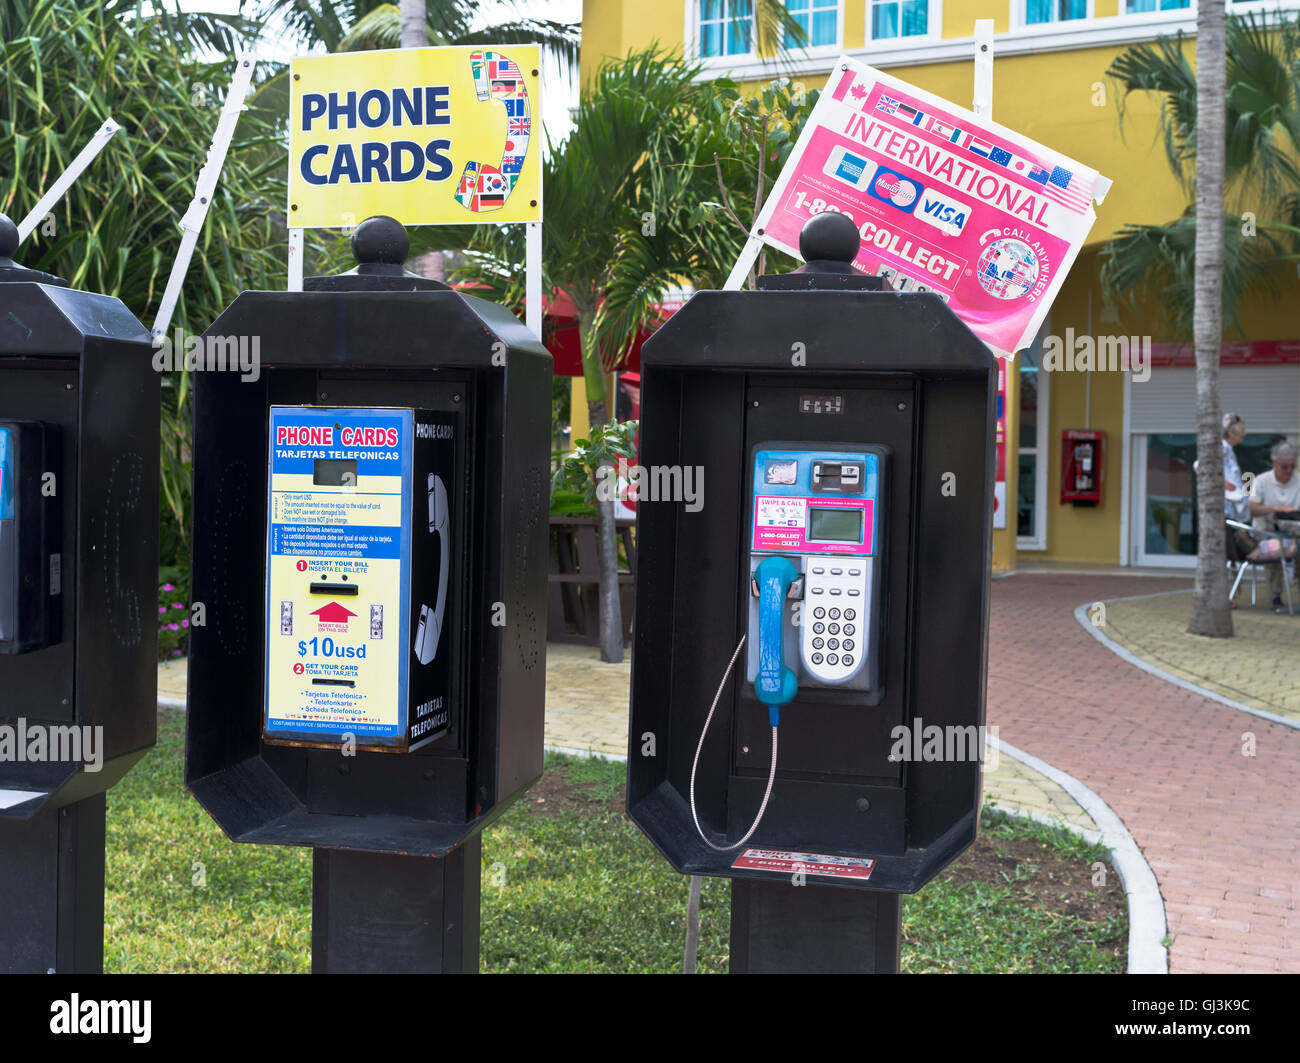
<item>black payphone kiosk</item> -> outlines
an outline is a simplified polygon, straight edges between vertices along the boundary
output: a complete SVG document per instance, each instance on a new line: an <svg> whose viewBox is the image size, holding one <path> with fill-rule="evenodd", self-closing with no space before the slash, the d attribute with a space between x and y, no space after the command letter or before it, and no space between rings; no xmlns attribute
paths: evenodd
<svg viewBox="0 0 1300 1063"><path fill-rule="evenodd" d="M550 355L508 310L403 270L408 241L397 221L377 217L358 225L352 241L360 265L348 274L307 280L304 292L245 292L208 328L204 342L256 339L261 361L256 381L217 372L196 377L192 596L205 604L208 623L190 636L186 785L233 841L314 846L313 967L319 971L474 971L478 967L479 833L542 772Z"/></svg>
<svg viewBox="0 0 1300 1063"><path fill-rule="evenodd" d="M732 970L890 970L898 965L898 893L916 891L973 841L977 827L986 653L996 369L993 356L935 294L898 292L851 269L859 238L853 222L829 212L806 226L801 247L808 265L793 274L760 278L758 291L699 292L643 347L640 462L647 467L704 467L711 490L695 511L669 501L639 506L639 548L628 777L628 813L679 872L733 878ZM927 758L898 741L921 722L961 732L963 756Z"/></svg>
<svg viewBox="0 0 1300 1063"><path fill-rule="evenodd" d="M0 972L99 972L103 963L105 793L154 745L156 734L158 495L160 381L148 332L118 299L71 289L62 279L14 264L18 227L0 214Z"/></svg>

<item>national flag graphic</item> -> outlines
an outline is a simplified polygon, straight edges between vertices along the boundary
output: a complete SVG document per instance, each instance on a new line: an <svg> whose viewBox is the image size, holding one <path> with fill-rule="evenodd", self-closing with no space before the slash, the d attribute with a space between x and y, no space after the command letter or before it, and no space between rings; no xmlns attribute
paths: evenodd
<svg viewBox="0 0 1300 1063"><path fill-rule="evenodd" d="M1029 179L1042 187L1041 192L1047 198L1076 213L1085 213L1091 203L1091 195L1075 182L1072 171L1060 166L1055 166L1050 169L1045 165L1035 163L1026 175Z"/></svg>
<svg viewBox="0 0 1300 1063"><path fill-rule="evenodd" d="M475 81L476 96L481 101L496 101L502 103L507 116L507 135L500 169L473 161L467 162L455 195L456 200L472 212L493 211L502 208L522 174L529 143L531 127L527 85L517 64L500 52L474 52L471 56L471 71Z"/></svg>
<svg viewBox="0 0 1300 1063"><path fill-rule="evenodd" d="M1009 167L1012 161L1013 157L1012 153L999 146L992 146L988 157L991 161L1005 167Z"/></svg>
<svg viewBox="0 0 1300 1063"><path fill-rule="evenodd" d="M886 114L893 115L898 113L899 101L889 96L882 94L877 101L876 108Z"/></svg>
<svg viewBox="0 0 1300 1063"><path fill-rule="evenodd" d="M995 149L993 144L978 137L972 135L965 145L968 151L985 158L989 158L991 153Z"/></svg>
<svg viewBox="0 0 1300 1063"><path fill-rule="evenodd" d="M916 109L905 104L899 103L897 113L901 116L908 118L911 123L918 126L925 117L924 113Z"/></svg>
<svg viewBox="0 0 1300 1063"><path fill-rule="evenodd" d="M961 129L947 123L936 117L931 117L924 123L924 129L955 143L962 133Z"/></svg>

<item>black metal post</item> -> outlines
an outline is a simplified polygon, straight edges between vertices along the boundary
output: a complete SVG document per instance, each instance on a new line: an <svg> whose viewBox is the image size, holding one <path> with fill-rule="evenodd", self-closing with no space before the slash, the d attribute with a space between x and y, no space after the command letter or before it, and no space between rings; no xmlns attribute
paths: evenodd
<svg viewBox="0 0 1300 1063"><path fill-rule="evenodd" d="M894 893L873 892L820 885L806 885L733 878L730 939L730 973L898 973L901 935L900 896Z"/></svg>
<svg viewBox="0 0 1300 1063"><path fill-rule="evenodd" d="M0 819L0 973L103 973L105 847L105 794L101 793L61 808L43 811L29 820Z"/></svg>
<svg viewBox="0 0 1300 1063"><path fill-rule="evenodd" d="M442 859L319 848L314 849L312 973L478 973L479 964L481 836L476 833Z"/></svg>

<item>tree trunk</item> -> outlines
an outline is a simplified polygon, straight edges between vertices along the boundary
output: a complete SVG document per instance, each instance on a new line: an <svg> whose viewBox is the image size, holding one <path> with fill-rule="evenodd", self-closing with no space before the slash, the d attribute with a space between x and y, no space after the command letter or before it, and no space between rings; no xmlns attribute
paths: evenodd
<svg viewBox="0 0 1300 1063"><path fill-rule="evenodd" d="M400 16L401 48L414 48L427 47L429 43L427 14L424 0L400 0L399 12Z"/></svg>
<svg viewBox="0 0 1300 1063"><path fill-rule="evenodd" d="M1197 432L1198 555L1193 607L1188 627L1189 633L1214 637L1232 637L1233 627L1227 595L1224 488L1219 370L1222 329L1222 281L1224 246L1224 108L1226 73L1224 0L1199 0L1197 23L1197 135L1194 342L1196 362Z"/></svg>
<svg viewBox="0 0 1300 1063"><path fill-rule="evenodd" d="M600 612L600 645L602 662L621 663L623 659L623 630L620 593L618 581L617 542L613 498L601 499L598 493L596 505L598 547ZM609 422L602 369L594 331L594 310L577 306L585 385L587 389L589 430ZM612 469L603 464L597 472L597 483L613 483Z"/></svg>
<svg viewBox="0 0 1300 1063"><path fill-rule="evenodd" d="M620 589L618 581L618 570L615 502L613 498L602 499L598 493L596 504L600 593L600 644L602 661L609 663L621 663L623 659L623 640ZM589 421L592 426L607 423L606 402L602 400L588 402ZM614 469L603 464L597 472L597 483L615 483Z"/></svg>

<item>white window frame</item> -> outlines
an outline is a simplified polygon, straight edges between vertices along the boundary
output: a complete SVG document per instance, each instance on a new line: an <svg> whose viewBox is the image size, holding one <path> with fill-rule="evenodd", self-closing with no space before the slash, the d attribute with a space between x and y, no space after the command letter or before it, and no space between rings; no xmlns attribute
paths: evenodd
<svg viewBox="0 0 1300 1063"><path fill-rule="evenodd" d="M701 59L701 81L726 73L740 81L767 81L784 76L809 79L809 87L820 84L831 72L840 52L873 65L891 69L926 64L969 63L974 47L973 36L942 37L942 0L930 0L928 37L870 38L870 11L866 12L862 43L852 46L846 40L842 49L813 49L806 53L795 52L761 59L754 55ZM1003 57L1150 42L1160 35L1181 31L1193 41L1196 35L1196 0L1191 8L1097 17L1023 25L1022 0L1010 0L1011 27L995 36L996 56ZM1288 13L1300 10L1300 0L1256 0L1234 4L1229 0L1230 11L1263 13L1267 25L1273 25L1271 15L1279 9ZM696 57L698 0L689 0L684 4L687 54ZM840 0L841 41L844 0Z"/></svg>
<svg viewBox="0 0 1300 1063"><path fill-rule="evenodd" d="M716 56L703 56L698 53L701 39L700 24L700 0L686 0L684 34L685 54L699 62L708 76L731 71L739 64L747 68L761 67L764 71L771 67L767 73L751 73L747 69L743 77L775 77L789 72L778 68L778 64L789 65L786 60L803 65L812 65L819 69L830 69L825 60L837 58L845 49L844 30L845 0L836 0L836 40L832 44L788 51L784 56L760 58L752 48L750 52ZM756 39L755 34L751 31L751 47Z"/></svg>
<svg viewBox="0 0 1300 1063"><path fill-rule="evenodd" d="M751 48L748 52L726 54L715 56L705 56L698 54L702 37L700 12L702 0L688 0L686 5L688 21L694 31L691 40L691 51L687 54L692 54L702 61L708 63L753 59L757 56L753 46L754 39L753 24L753 16L751 12ZM724 18L722 24L724 36L731 20ZM724 13L729 5L738 0L722 0ZM757 1L751 0L751 9Z"/></svg>
<svg viewBox="0 0 1300 1063"><path fill-rule="evenodd" d="M1055 19L1040 23L1029 23L1027 19L1028 0L1011 0L1010 11L1009 30L1012 32L1024 29L1038 29L1045 27L1081 26L1092 22L1095 17L1095 0L1087 0L1086 13L1082 18L1066 20ZM1128 0L1117 0L1122 6ZM1059 0L1053 1L1059 4Z"/></svg>
<svg viewBox="0 0 1300 1063"><path fill-rule="evenodd" d="M1125 19L1133 18L1144 19L1178 18L1190 16L1194 18L1197 7L1197 0L1189 0L1189 6L1164 10L1144 11L1137 11L1129 12L1128 7L1128 0L1118 0L1118 4L1116 18ZM1227 0L1228 9L1231 10L1231 0ZM1273 8L1277 6L1275 1Z"/></svg>
<svg viewBox="0 0 1300 1063"><path fill-rule="evenodd" d="M824 57L822 56L838 57L844 50L844 30L845 0L836 0L836 33L835 40L831 45L809 46L804 49L793 49L788 52L792 56ZM811 17L810 19L809 33L811 33Z"/></svg>
<svg viewBox="0 0 1300 1063"><path fill-rule="evenodd" d="M869 50L936 41L942 39L942 0L928 0L927 17L927 31L924 35L901 36L882 38L876 38L872 35L873 11L876 0L864 0L865 8L864 28L865 40L864 45ZM885 2L897 2L901 4L902 0L885 0Z"/></svg>

